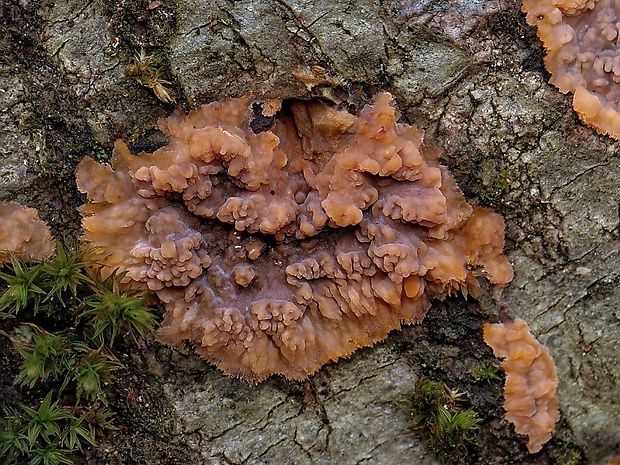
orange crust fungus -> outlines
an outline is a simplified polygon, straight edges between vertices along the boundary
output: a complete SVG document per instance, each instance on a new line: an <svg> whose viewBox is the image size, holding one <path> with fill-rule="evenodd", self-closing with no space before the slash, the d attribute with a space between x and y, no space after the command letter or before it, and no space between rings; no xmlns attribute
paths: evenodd
<svg viewBox="0 0 620 465"><path fill-rule="evenodd" d="M55 245L48 225L39 218L37 210L23 206L15 202L0 202L0 263L8 261L10 256L4 251L9 251L19 258L26 260L34 260L48 258L54 253Z"/></svg>
<svg viewBox="0 0 620 465"><path fill-rule="evenodd" d="M173 347L192 340L198 353L227 373L257 382L277 372L291 379L303 379L325 364L385 338L389 331L407 323L420 321L429 307L429 299L474 287L475 277L483 272L492 283L503 285L512 279L512 269L503 254L503 218L485 209L474 209L467 203L448 171L436 161L440 150L424 145L422 131L398 122L391 95L382 92L356 116L318 101L254 100L250 97L218 101L184 115L177 112L159 124L169 143L153 153L132 154L125 143L117 140L110 167L86 157L77 169L78 186L90 199L81 209L86 240L99 247L99 256L109 273L118 268L129 284L153 290L168 310L157 338Z"/></svg>
<svg viewBox="0 0 620 465"><path fill-rule="evenodd" d="M548 349L534 338L525 322L521 318L507 323L493 324L485 323L483 336L486 343L491 346L495 355L504 358L502 365L506 374L504 407L506 411L506 419L515 425L516 433L528 435L527 449L531 453L537 453L550 438L555 429L555 424L559 419L558 399L555 395L558 383L556 367L549 354Z"/></svg>
<svg viewBox="0 0 620 465"><path fill-rule="evenodd" d="M545 66L552 75L550 82L558 87L562 93L574 92L573 103L574 109L585 123L594 127L598 131L620 140L620 50L619 46L620 16L620 0L523 0L522 9L527 15L527 23L538 28L538 35L546 49Z"/></svg>

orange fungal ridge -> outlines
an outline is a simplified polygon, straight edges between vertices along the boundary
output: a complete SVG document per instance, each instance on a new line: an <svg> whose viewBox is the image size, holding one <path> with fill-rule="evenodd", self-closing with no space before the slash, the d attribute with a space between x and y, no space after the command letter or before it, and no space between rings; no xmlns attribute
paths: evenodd
<svg viewBox="0 0 620 465"><path fill-rule="evenodd" d="M385 338L389 331L422 319L433 297L442 298L454 291L476 291L476 276L485 275L492 283L504 285L512 279L512 269L503 254L504 219L488 210L469 206L450 174L437 160L439 150L424 144L422 131L399 122L391 95L382 92L356 116L318 101L255 100L250 97L215 102L184 115L177 112L159 123L169 142L153 153L132 154L124 142L117 141L110 166L85 158L77 169L78 188L88 195L88 203L82 206L84 239L94 244L108 274L118 268L129 284L154 291L167 310L158 339L175 347L192 340L198 353L228 373L256 382L277 373L292 379L303 379L325 364Z"/></svg>
<svg viewBox="0 0 620 465"><path fill-rule="evenodd" d="M594 127L598 131L620 140L620 51L619 47L620 15L620 0L523 0L522 9L527 15L527 23L538 28L538 35L546 49L545 66L552 75L550 82L558 87L562 93L574 92L573 103L574 109L585 123Z"/></svg>
<svg viewBox="0 0 620 465"><path fill-rule="evenodd" d="M555 429L555 424L559 419L558 401L556 395L558 381L556 368L547 348L538 342L532 335L526 323L521 318L507 323L493 324L485 323L484 328L484 340L493 350L495 355L504 359L502 365L506 374L504 407L506 411L506 419L515 425L516 433L528 435L527 447L530 453L538 452L550 438Z"/></svg>

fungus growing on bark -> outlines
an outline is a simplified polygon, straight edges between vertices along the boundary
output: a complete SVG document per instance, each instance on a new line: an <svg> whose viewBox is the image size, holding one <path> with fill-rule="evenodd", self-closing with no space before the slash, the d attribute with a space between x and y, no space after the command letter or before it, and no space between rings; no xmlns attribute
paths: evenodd
<svg viewBox="0 0 620 465"><path fill-rule="evenodd" d="M132 155L124 142L117 141L110 167L85 158L76 173L80 190L88 194L89 203L81 207L86 240L95 245L108 273L118 268L129 284L153 290L167 309L158 338L175 347L192 340L200 354L226 372L256 382L278 372L292 379L303 379L323 365L385 338L390 330L422 319L432 297L443 298L455 290L472 290L483 272L492 283L503 285L512 279L512 269L502 253L504 224L500 215L468 205L448 171L437 162L439 149L424 145L422 131L398 122L390 94L381 93L356 116L318 101L253 100L249 97L226 100L203 106L185 116L177 112L159 124L169 143L152 154Z"/></svg>
<svg viewBox="0 0 620 465"><path fill-rule="evenodd" d="M26 207L14 202L0 202L0 263L9 261L9 254L2 251L9 251L17 257L26 260L33 260L47 258L54 254L55 244L48 226L45 222L39 219L36 209Z"/></svg>
<svg viewBox="0 0 620 465"><path fill-rule="evenodd" d="M574 92L573 105L582 120L600 132L620 140L620 49L618 45L620 26L620 2L608 0L523 0L522 10L527 13L527 23L538 28L538 35L546 49L545 66L552 75L550 82L558 87L562 93Z"/></svg>
<svg viewBox="0 0 620 465"><path fill-rule="evenodd" d="M504 358L502 365L506 374L504 407L506 411L506 419L515 425L516 432L528 436L527 448L530 453L537 453L550 438L555 429L555 424L559 419L558 399L555 395L558 383L556 368L547 348L534 338L525 322L521 318L507 323L493 324L485 323L484 328L484 341L492 348L495 355Z"/></svg>

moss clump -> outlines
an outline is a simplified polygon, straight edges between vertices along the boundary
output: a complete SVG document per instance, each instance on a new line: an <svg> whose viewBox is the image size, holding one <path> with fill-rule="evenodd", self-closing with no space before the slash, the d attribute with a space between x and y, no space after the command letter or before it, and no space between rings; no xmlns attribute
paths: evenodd
<svg viewBox="0 0 620 465"><path fill-rule="evenodd" d="M122 369L112 350L115 339L124 335L135 339L156 327L156 316L146 302L146 296L141 290L124 290L120 283L122 276L114 274L104 281L98 278L98 265L90 257L93 249L83 248L65 249L59 241L56 255L52 259L27 263L13 256L0 272L0 322L13 328L1 334L11 339L14 350L23 359L14 383L23 389L28 389L29 401L12 409L7 417L0 420L0 455L3 463L23 463L52 465L73 463L72 455L82 452L84 447L95 445L97 431L114 428L105 393L105 385L113 380L113 372Z"/></svg>
<svg viewBox="0 0 620 465"><path fill-rule="evenodd" d="M500 201L503 196L510 192L511 188L511 177L509 172L504 169L499 169L493 166L483 166L479 183L475 189L476 194L480 196L481 200L487 203L494 203Z"/></svg>
<svg viewBox="0 0 620 465"><path fill-rule="evenodd" d="M140 84L151 89L157 98L164 103L174 103L176 99L172 90L165 86L173 84L164 78L164 69L161 65L161 60L155 55L150 55L145 52L144 47L134 57L132 62L125 67L125 75L134 79Z"/></svg>
<svg viewBox="0 0 620 465"><path fill-rule="evenodd" d="M584 465L587 463L585 458L583 452L572 443L559 440L554 440L555 446L549 450L549 455L554 465Z"/></svg>
<svg viewBox="0 0 620 465"><path fill-rule="evenodd" d="M479 363L469 371L469 372L476 382L485 381L490 383L496 380L503 380L502 371L500 367L495 363Z"/></svg>
<svg viewBox="0 0 620 465"><path fill-rule="evenodd" d="M114 274L93 289L93 294L85 298L83 311L79 317L87 319L87 323L92 329L92 336L93 340L103 345L113 343L118 334L123 332L132 335L135 339L136 335L144 336L146 332L153 331L156 325L155 315L149 311L146 302L146 296L142 290L128 289L122 290L120 286L120 277Z"/></svg>
<svg viewBox="0 0 620 465"><path fill-rule="evenodd" d="M39 284L40 267L29 267L21 260L11 255L9 270L6 272L0 270L0 280L4 281L5 287L0 298L0 318L6 318L12 316L29 307L32 309L33 313L37 313L41 300L45 293Z"/></svg>
<svg viewBox="0 0 620 465"><path fill-rule="evenodd" d="M465 394L449 388L444 383L425 380L419 380L413 393L405 397L404 403L410 411L410 424L412 432L424 435L428 446L442 463L458 463L467 453L466 445L472 440L472 434L478 427L480 420L475 412L470 409L462 409L457 405Z"/></svg>

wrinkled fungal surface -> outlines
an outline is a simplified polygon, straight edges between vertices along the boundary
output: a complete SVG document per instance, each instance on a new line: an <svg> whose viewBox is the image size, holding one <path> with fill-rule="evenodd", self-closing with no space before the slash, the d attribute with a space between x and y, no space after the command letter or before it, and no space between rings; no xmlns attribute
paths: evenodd
<svg viewBox="0 0 620 465"><path fill-rule="evenodd" d="M527 13L527 23L538 28L538 35L547 50L545 61L546 68L552 75L550 82L558 87L562 93L574 92L573 105L582 120L602 133L620 140L620 50L618 44L620 37L620 0L523 0L522 10Z"/></svg>
<svg viewBox="0 0 620 465"><path fill-rule="evenodd" d="M474 209L467 203L449 173L436 161L440 150L424 145L422 131L398 122L391 95L382 92L356 116L318 101L254 100L250 97L214 102L185 115L177 113L159 123L169 143L151 154L132 155L123 141L117 141L110 167L85 157L77 172L79 190L88 194L88 203L81 208L86 239L98 247L108 273L118 268L129 282L153 290L168 309L158 339L175 347L192 340L200 354L226 372L256 382L278 372L292 379L303 379L324 364L384 338L390 330L423 318L432 297L442 298L456 290L475 291L476 277L484 272L491 282L502 285L512 280L512 269L503 254L503 218L485 209Z"/></svg>
<svg viewBox="0 0 620 465"><path fill-rule="evenodd" d="M0 263L10 260L9 255L4 251L9 251L19 258L26 260L33 260L47 258L54 254L55 246L48 224L39 219L38 212L33 208L26 207L15 202L0 202Z"/></svg>
<svg viewBox="0 0 620 465"><path fill-rule="evenodd" d="M549 439L555 430L555 425L559 418L558 400L556 396L558 381L556 368L547 348L535 339L526 323L521 318L510 322L484 325L484 340L493 350L495 355L504 359L502 365L506 374L504 407L506 411L506 419L515 425L515 432L529 436L527 446L530 453L537 453Z"/></svg>

